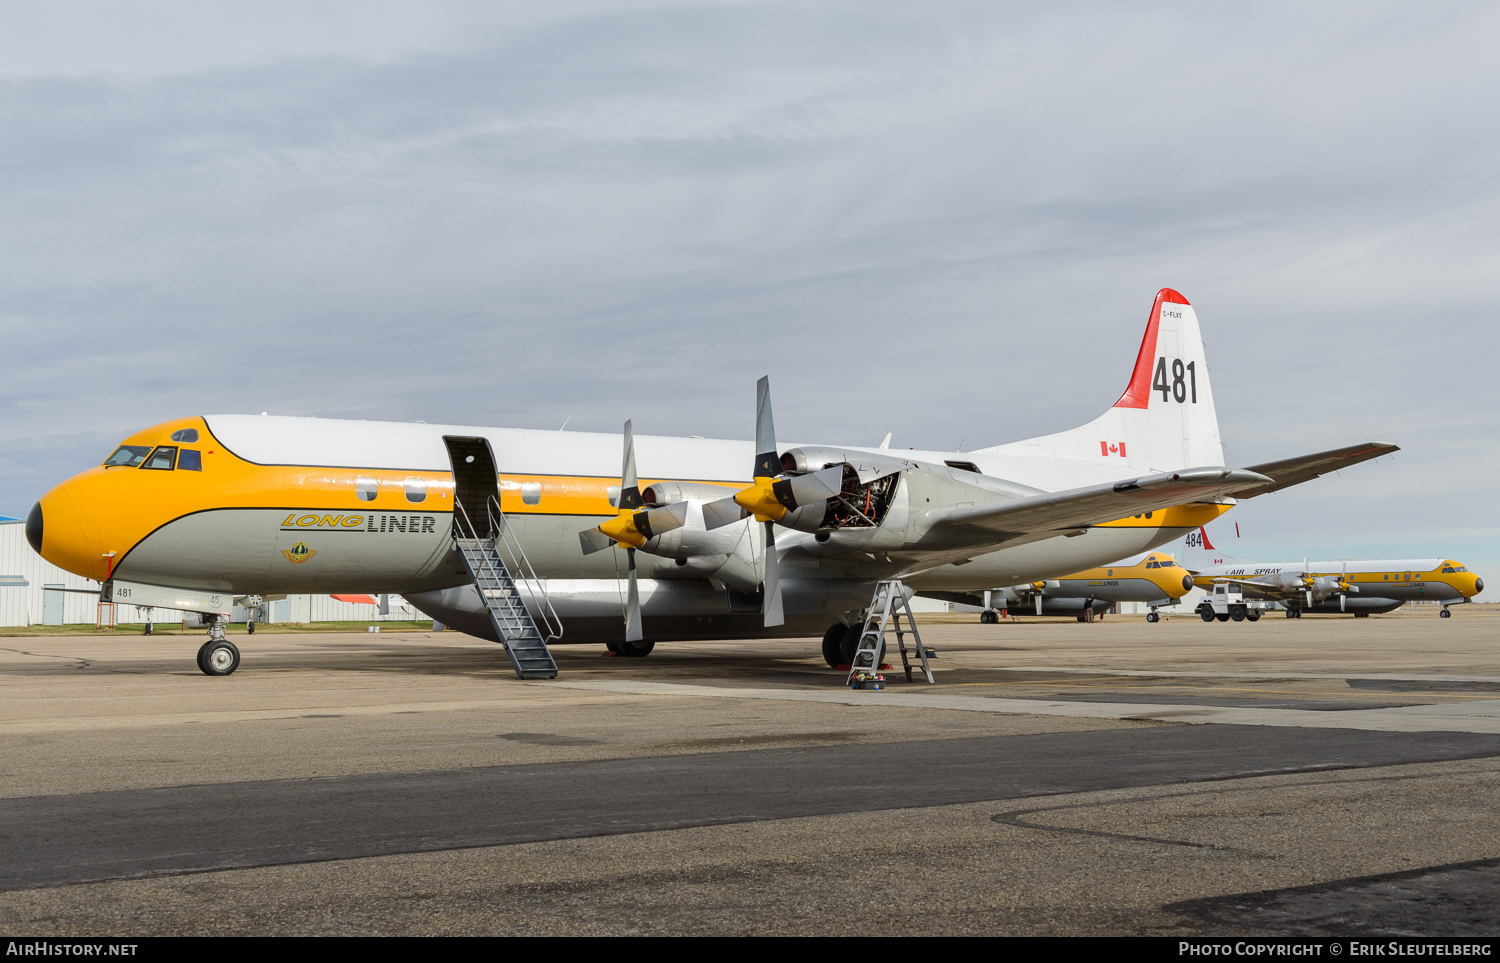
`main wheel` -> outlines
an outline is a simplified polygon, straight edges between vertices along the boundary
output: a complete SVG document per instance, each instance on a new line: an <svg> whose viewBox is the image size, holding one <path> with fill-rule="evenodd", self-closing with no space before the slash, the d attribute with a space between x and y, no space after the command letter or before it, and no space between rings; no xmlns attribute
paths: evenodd
<svg viewBox="0 0 1500 963"><path fill-rule="evenodd" d="M198 661L200 669L206 674L213 676L227 676L236 670L240 662L240 653L232 643L226 640L211 640L200 649Z"/></svg>
<svg viewBox="0 0 1500 963"><path fill-rule="evenodd" d="M1146 620L1150 623L1155 623L1160 620L1160 616L1156 611L1152 610L1147 614Z"/></svg>
<svg viewBox="0 0 1500 963"><path fill-rule="evenodd" d="M1199 609L1199 613L1203 621L1208 622L1214 621L1215 615L1211 607L1206 606Z"/></svg>
<svg viewBox="0 0 1500 963"><path fill-rule="evenodd" d="M1370 614L1369 612L1353 612L1355 618L1368 618Z"/></svg>
<svg viewBox="0 0 1500 963"><path fill-rule="evenodd" d="M855 659L860 658L868 659L868 655L862 656L858 655L859 634L855 634L854 651L851 652L848 665L869 671L877 671L880 665L884 663L885 647L883 640L874 654L873 664L864 664L855 666Z"/></svg>
<svg viewBox="0 0 1500 963"><path fill-rule="evenodd" d="M840 660L839 665L851 665L856 651L863 626L863 622L857 622L847 627L843 638L840 644Z"/></svg>
<svg viewBox="0 0 1500 963"><path fill-rule="evenodd" d="M1443 608L1440 613L1440 618L1447 618L1451 617L1451 613L1448 608Z"/></svg>
<svg viewBox="0 0 1500 963"><path fill-rule="evenodd" d="M649 655L654 647L654 642L649 641L618 643L618 652L621 656L633 658L643 658Z"/></svg>
<svg viewBox="0 0 1500 963"><path fill-rule="evenodd" d="M995 624L999 622L998 613L993 610L983 610L980 615L980 620L981 624Z"/></svg>
<svg viewBox="0 0 1500 963"><path fill-rule="evenodd" d="M847 627L843 622L833 624L825 633L822 640L822 655L830 668L836 669L841 665L849 664L843 659L843 640L848 631Z"/></svg>
<svg viewBox="0 0 1500 963"><path fill-rule="evenodd" d="M620 643L608 642L605 644L607 651L616 655L621 655Z"/></svg>

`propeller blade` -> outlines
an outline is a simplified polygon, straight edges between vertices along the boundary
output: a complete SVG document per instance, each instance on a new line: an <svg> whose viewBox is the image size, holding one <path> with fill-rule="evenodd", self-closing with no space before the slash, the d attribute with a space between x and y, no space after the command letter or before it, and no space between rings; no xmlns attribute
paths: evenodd
<svg viewBox="0 0 1500 963"><path fill-rule="evenodd" d="M628 569L627 625L625 638L627 642L636 642L643 640L643 634L636 568L635 549L627 549Z"/></svg>
<svg viewBox="0 0 1500 963"><path fill-rule="evenodd" d="M709 531L740 521L749 515L732 497L717 501L705 503L703 507L705 526Z"/></svg>
<svg viewBox="0 0 1500 963"><path fill-rule="evenodd" d="M579 532L583 555L589 555L610 548L615 541L596 527Z"/></svg>
<svg viewBox="0 0 1500 963"><path fill-rule="evenodd" d="M836 466L813 473L795 476L777 481L773 487L780 501L785 505L787 500L781 497L784 493L790 496L792 503L788 508L806 505L819 501L824 501L838 494L842 485L842 467Z"/></svg>
<svg viewBox="0 0 1500 963"><path fill-rule="evenodd" d="M679 502L671 505L635 512L634 523L637 530L648 540L658 535L681 528L686 523L688 502Z"/></svg>
<svg viewBox="0 0 1500 963"><path fill-rule="evenodd" d="M769 376L763 376L757 383L756 448L756 458L753 477L772 477L780 472L780 458L777 450L769 389Z"/></svg>
<svg viewBox="0 0 1500 963"><path fill-rule="evenodd" d="M763 607L763 623L767 628L784 624L784 617L779 576L779 564L775 548L773 522L765 522L765 569Z"/></svg>
<svg viewBox="0 0 1500 963"><path fill-rule="evenodd" d="M639 488L634 451L632 422L628 419L624 424L624 446L621 476L621 493L618 508L621 512L639 509L643 504Z"/></svg>

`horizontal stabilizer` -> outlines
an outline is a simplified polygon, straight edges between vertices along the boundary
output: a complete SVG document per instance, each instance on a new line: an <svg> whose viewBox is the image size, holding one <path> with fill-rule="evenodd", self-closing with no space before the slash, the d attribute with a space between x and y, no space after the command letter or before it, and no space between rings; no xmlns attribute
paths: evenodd
<svg viewBox="0 0 1500 963"><path fill-rule="evenodd" d="M1270 484L1258 484L1230 493L1236 498L1247 498L1293 486L1331 472L1398 451L1399 446L1381 442L1370 442L1254 466L1248 470L1269 477Z"/></svg>
<svg viewBox="0 0 1500 963"><path fill-rule="evenodd" d="M1007 541L1030 535L1045 537L1133 515L1218 496L1273 480L1254 471L1217 467L1206 467L1152 475L1115 483L1025 497L995 504L946 510L938 515L938 525L987 531L1008 536Z"/></svg>

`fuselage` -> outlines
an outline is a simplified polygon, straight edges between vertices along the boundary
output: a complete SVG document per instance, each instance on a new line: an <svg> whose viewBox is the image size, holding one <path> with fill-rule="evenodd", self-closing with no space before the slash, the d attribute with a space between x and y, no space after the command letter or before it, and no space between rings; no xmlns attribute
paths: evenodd
<svg viewBox="0 0 1500 963"><path fill-rule="evenodd" d="M1322 580L1326 583L1347 580L1353 591L1351 598L1451 602L1467 600L1482 592L1483 580L1461 564L1450 559L1428 558L1424 559L1361 560L1330 560L1272 563L1236 562L1199 568L1194 571L1194 582L1200 588L1211 589L1216 579L1239 579L1268 582L1280 579ZM1273 592L1240 583L1245 594L1252 598L1270 599L1295 598L1298 593Z"/></svg>
<svg viewBox="0 0 1500 963"><path fill-rule="evenodd" d="M1193 579L1169 554L1151 553L1133 565L1117 565L1098 567L1066 576L1055 581L1056 587L1045 582L1043 592L1048 597L1073 597L1102 599L1114 602L1132 601L1149 602L1178 599L1193 587Z"/></svg>
<svg viewBox="0 0 1500 963"><path fill-rule="evenodd" d="M464 586L469 579L452 551L453 477L444 435L486 437L495 455L502 511L542 580L614 582L623 576L621 552L581 553L577 533L616 515L621 440L610 434L222 414L174 420L133 434L105 461L45 493L27 526L41 555L72 572L101 582L112 577L156 585L239 594L389 592L410 595ZM1056 537L925 569L880 550L825 558L811 535L795 531L778 538L785 578L867 580L902 574L915 589L971 589L1057 577L1166 543L1228 510L1227 504L1194 504L1106 522L1071 537ZM638 435L635 442L642 483L684 481L723 487L727 496L746 484L754 454L752 442ZM911 475L978 472L1038 492L1111 481L1120 472L1111 463L997 454L889 451L920 464ZM640 553L640 577L666 582L692 577L673 561ZM890 517L917 517L927 506L911 503L904 479Z"/></svg>

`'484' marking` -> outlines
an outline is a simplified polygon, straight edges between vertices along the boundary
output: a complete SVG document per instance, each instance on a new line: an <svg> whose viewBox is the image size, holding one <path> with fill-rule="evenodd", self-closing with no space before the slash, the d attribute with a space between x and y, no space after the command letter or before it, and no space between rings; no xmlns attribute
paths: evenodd
<svg viewBox="0 0 1500 963"><path fill-rule="evenodd" d="M1168 366L1166 357L1159 357L1151 390L1161 392L1163 402L1173 401L1196 404L1196 383L1195 362L1184 365L1180 359L1173 359L1171 363L1171 382L1168 381Z"/></svg>

